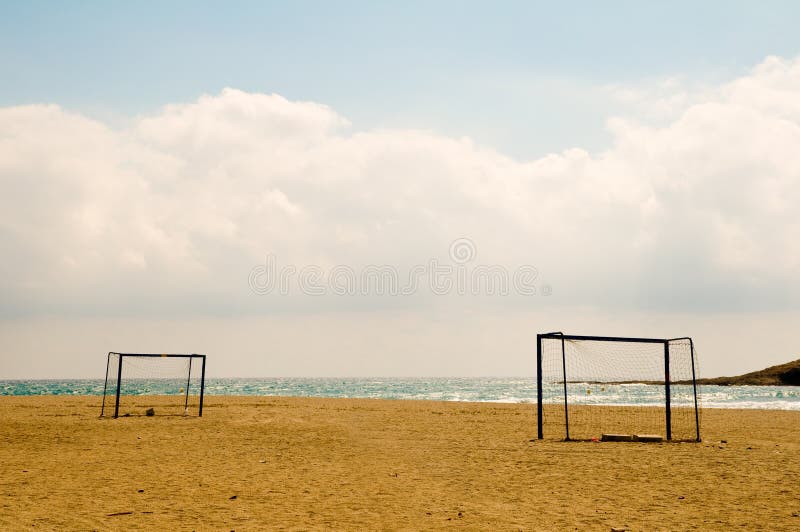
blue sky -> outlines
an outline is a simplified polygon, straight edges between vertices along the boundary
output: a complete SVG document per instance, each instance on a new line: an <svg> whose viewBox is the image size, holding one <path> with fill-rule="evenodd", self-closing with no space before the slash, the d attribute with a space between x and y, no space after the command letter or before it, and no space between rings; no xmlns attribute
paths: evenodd
<svg viewBox="0 0 800 532"><path fill-rule="evenodd" d="M326 103L351 120L356 128L405 127L429 129L453 136L468 136L517 157L529 158L575 146L600 151L610 142L605 123L610 111L624 111L599 88L610 84L635 83L676 76L709 83L739 75L768 55L792 57L798 53L796 29L800 6L793 2L492 2L299 2L116 2L3 2L0 6L0 105L51 102L111 121L152 111L167 103L185 101L228 87Z"/></svg>
<svg viewBox="0 0 800 532"><path fill-rule="evenodd" d="M214 375L367 376L531 375L532 335L545 330L620 336L695 337L707 375L731 374L787 361L800 352L794 330L800 319L800 215L800 38L796 29L800 5L793 2L360 2L0 2L0 256L14 259L0 261L0 377L97 376L107 352L205 352L216 357ZM377 294L312 296L296 286L288 294L255 294L251 277L270 255L290 269L389 266L403 278L418 265L453 261L453 242L470 242L476 251L466 267L535 268L536 293L435 295L422 289L405 298Z"/></svg>

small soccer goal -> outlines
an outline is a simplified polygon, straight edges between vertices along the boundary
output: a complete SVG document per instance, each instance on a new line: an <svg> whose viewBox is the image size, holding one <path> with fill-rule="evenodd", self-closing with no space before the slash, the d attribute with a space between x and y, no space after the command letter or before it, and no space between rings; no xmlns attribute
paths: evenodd
<svg viewBox="0 0 800 532"><path fill-rule="evenodd" d="M205 385L205 368L206 356L201 354L142 354L109 352L107 360L107 367L101 411L100 417L169 415L178 416L202 416Z"/></svg>
<svg viewBox="0 0 800 532"><path fill-rule="evenodd" d="M537 334L537 427L539 440L546 437L568 440L643 441L700 441L700 422L697 381L697 358L692 338L658 339L568 335L559 333Z"/></svg>

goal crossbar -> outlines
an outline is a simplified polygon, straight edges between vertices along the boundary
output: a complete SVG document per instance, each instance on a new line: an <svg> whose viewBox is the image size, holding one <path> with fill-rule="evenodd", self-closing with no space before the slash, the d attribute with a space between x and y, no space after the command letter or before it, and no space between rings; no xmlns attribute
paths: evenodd
<svg viewBox="0 0 800 532"><path fill-rule="evenodd" d="M691 337L683 337L663 339L649 338L625 337L592 336L582 335L573 335L563 334L558 332L538 334L537 337L545 339L563 339L567 341L572 340L600 341L607 342L619 342L642 343L661 343L679 340L685 340L692 341Z"/></svg>

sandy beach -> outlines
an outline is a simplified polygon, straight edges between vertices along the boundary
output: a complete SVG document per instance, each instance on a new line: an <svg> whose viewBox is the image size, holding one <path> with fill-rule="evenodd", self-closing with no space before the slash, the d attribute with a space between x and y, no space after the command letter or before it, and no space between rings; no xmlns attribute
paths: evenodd
<svg viewBox="0 0 800 532"><path fill-rule="evenodd" d="M450 528L510 530L714 530L737 529L798 530L800 526L800 412L743 410L704 410L702 417L703 442L655 444L531 441L535 436L535 406L528 405L337 399L208 397L203 418L161 417L98 419L100 397L0 397L0 529L115 530L414 529Z"/></svg>

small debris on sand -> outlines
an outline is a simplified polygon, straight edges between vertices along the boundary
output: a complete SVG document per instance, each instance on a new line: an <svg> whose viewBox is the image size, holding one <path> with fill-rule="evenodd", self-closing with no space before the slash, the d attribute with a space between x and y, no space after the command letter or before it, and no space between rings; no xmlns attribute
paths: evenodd
<svg viewBox="0 0 800 532"><path fill-rule="evenodd" d="M154 416L155 414L154 408L148 408L146 411L146 416Z"/></svg>

